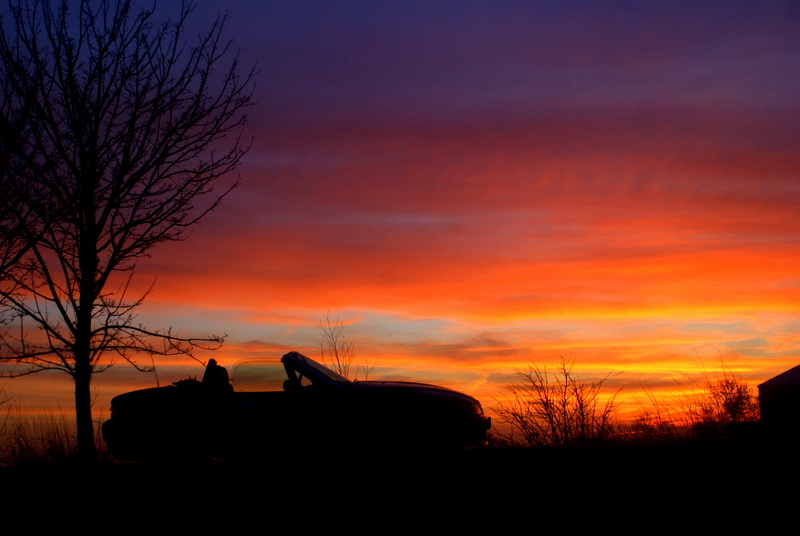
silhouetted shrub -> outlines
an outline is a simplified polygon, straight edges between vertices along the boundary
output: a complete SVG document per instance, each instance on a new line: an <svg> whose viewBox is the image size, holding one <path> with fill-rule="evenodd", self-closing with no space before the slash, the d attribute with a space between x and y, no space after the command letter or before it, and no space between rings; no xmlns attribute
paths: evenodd
<svg viewBox="0 0 800 536"><path fill-rule="evenodd" d="M598 382L581 382L572 371L572 363L563 358L556 373L551 374L544 368L529 366L527 370L517 372L523 381L507 386L508 396L491 407L500 421L511 425L511 433L506 439L515 444L523 444L529 446L562 446L578 444L590 440L608 439L613 433L612 417L616 409L616 392L603 403L599 394L606 378Z"/></svg>
<svg viewBox="0 0 800 536"><path fill-rule="evenodd" d="M760 419L759 406L757 400L750 387L733 373L724 370L721 377L714 378L706 376L702 384L703 390L690 400L689 413L693 432L699 435L704 435L722 432L726 426L737 423L754 422Z"/></svg>
<svg viewBox="0 0 800 536"><path fill-rule="evenodd" d="M627 436L633 439L648 441L648 442L666 440L680 437L685 435L685 426L681 426L673 421L664 417L659 411L642 411L634 420L629 428L630 434Z"/></svg>

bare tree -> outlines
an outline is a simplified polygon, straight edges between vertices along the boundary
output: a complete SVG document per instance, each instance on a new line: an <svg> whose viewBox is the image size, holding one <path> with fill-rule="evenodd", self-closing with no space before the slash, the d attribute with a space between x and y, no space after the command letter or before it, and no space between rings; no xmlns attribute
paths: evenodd
<svg viewBox="0 0 800 536"><path fill-rule="evenodd" d="M218 204L239 180L222 180L239 165L250 144L241 141L246 109L251 103L253 70L242 73L223 33L226 17L220 15L203 34L187 37L192 6L184 3L174 18L156 22L154 5L137 12L129 0L84 0L78 1L14 0L0 24L0 161L3 192L0 208L0 307L5 325L0 333L0 359L6 363L4 375L19 375L55 369L67 373L74 380L79 454L89 461L96 457L93 429L90 387L92 376L121 359L142 370L136 359L142 355L193 355L193 349L218 347L223 337L179 337L168 329L150 329L137 322L135 311L147 294L128 295L135 267L157 244L185 239L190 228Z"/></svg>
<svg viewBox="0 0 800 536"><path fill-rule="evenodd" d="M355 340L345 336L343 332L344 326L340 320L332 321L329 314L319 322L322 333L319 344L323 363L327 363L338 373L346 378L350 378L350 368L355 355Z"/></svg>

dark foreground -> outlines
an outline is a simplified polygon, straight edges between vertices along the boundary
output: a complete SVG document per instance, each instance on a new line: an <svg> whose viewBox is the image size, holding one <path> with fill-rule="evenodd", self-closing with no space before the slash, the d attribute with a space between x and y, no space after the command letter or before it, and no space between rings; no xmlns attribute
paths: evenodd
<svg viewBox="0 0 800 536"><path fill-rule="evenodd" d="M282 456L255 463L164 464L106 463L86 470L74 466L10 468L0 470L3 488L12 492L10 504L33 497L63 505L78 506L81 500L97 515L112 517L118 529L129 523L149 523L153 526L184 523L263 524L270 527L278 520L293 519L298 527L345 527L368 520L381 523L382 529L416 526L460 527L496 532L523 523L531 528L555 522L566 528L597 523L596 529L621 523L631 529L639 517L647 530L688 522L693 528L706 523L715 530L758 519L762 530L793 516L800 493L799 442L782 438L725 438L649 445L623 444L551 449L510 449L488 448L447 455L410 455L406 454L342 456L335 459L309 453Z"/></svg>

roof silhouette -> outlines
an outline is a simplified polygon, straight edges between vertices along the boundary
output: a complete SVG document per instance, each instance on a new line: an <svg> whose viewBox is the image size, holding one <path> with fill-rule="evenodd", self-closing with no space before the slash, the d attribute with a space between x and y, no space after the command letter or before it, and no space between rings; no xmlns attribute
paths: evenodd
<svg viewBox="0 0 800 536"><path fill-rule="evenodd" d="M772 378L767 380L758 386L759 387L764 385L787 384L796 384L800 383L800 364Z"/></svg>

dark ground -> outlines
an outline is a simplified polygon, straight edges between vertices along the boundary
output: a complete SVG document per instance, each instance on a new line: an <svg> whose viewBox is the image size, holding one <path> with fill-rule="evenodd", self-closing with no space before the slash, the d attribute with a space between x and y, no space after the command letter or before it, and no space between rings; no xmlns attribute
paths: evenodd
<svg viewBox="0 0 800 536"><path fill-rule="evenodd" d="M447 455L363 455L331 459L311 454L293 455L246 464L151 465L135 463L102 464L87 471L71 465L0 469L6 507L30 497L42 497L68 509L84 498L99 518L109 518L116 528L140 524L151 527L223 526L248 528L254 523L272 527L279 520L288 520L299 529L363 528L363 523L378 523L379 531L436 527L437 532L462 526L472 533L557 524L558 530L615 526L615 531L639 528L648 533L655 528L707 528L715 533L727 526L739 534L748 522L759 521L759 533L795 520L800 494L800 468L797 462L799 441L785 438L728 437L647 445L623 444L544 449L502 449L493 447Z"/></svg>

